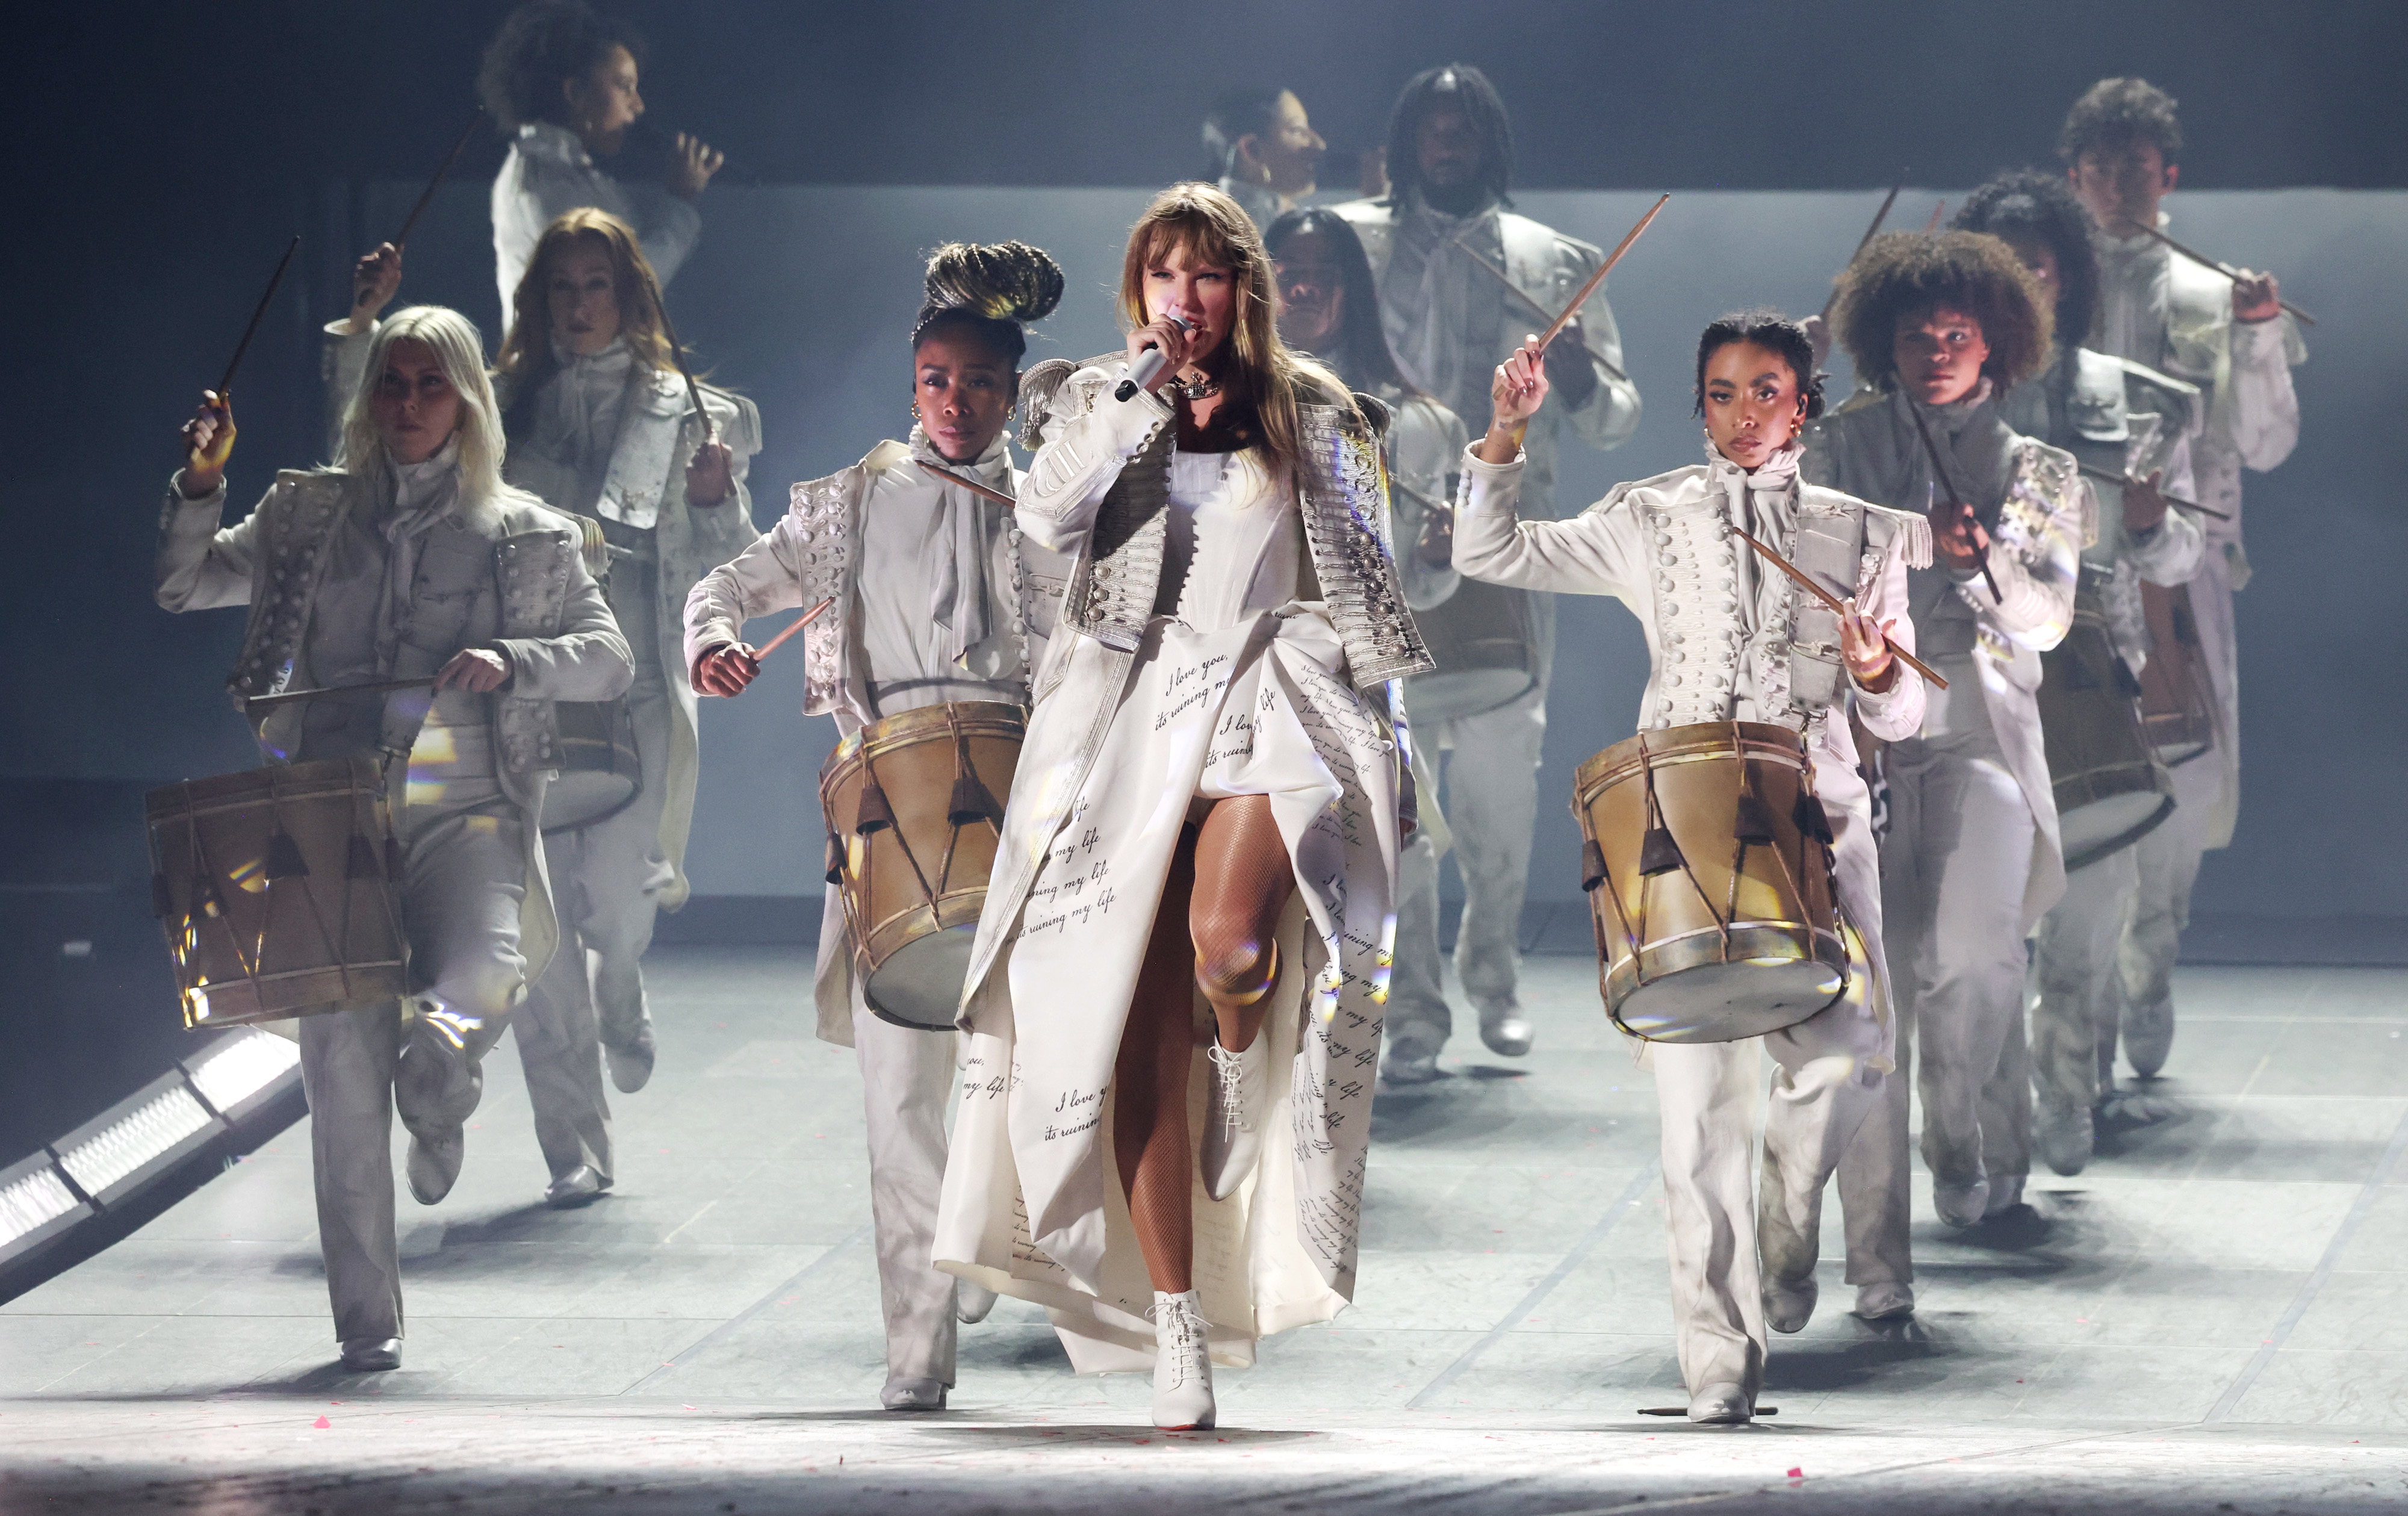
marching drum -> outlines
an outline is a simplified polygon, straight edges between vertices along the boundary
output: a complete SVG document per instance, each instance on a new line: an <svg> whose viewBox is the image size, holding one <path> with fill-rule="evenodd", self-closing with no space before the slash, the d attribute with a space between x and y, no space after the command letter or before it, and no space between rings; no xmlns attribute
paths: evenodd
<svg viewBox="0 0 2408 1516"><path fill-rule="evenodd" d="M558 702L555 707L561 766L545 792L541 829L547 835L580 828L615 815L634 803L642 784L641 765L629 708L624 699L603 702Z"/></svg>
<svg viewBox="0 0 2408 1516"><path fill-rule="evenodd" d="M155 909L165 932L188 1029L350 1009L396 1000L405 994L406 952L396 887L399 857L378 766L371 758L355 757L265 767L154 789L146 798Z"/></svg>
<svg viewBox="0 0 2408 1516"><path fill-rule="evenodd" d="M1812 789L1810 763L1800 735L1775 724L1733 722L1685 725L1641 733L1592 757L1577 770L1573 808L1584 832L1582 885L1589 896L1607 1012L1618 1028L1647 1040L1717 1043L1762 1035L1799 1023L1830 1006L1851 983L1833 882L1828 819Z"/></svg>
<svg viewBox="0 0 2408 1516"><path fill-rule="evenodd" d="M2214 746L2214 700L2186 584L2167 588L2143 581L2140 586L2150 640L2150 652L2140 676L2143 723L2150 745L2167 766L2176 766L2200 756Z"/></svg>
<svg viewBox="0 0 2408 1516"><path fill-rule="evenodd" d="M1436 722L1480 714L1518 699L1538 686L1537 649L1531 632L1529 593L1463 577L1456 591L1438 607L1412 613L1436 669L1407 679L1407 706L1416 720Z"/></svg>
<svg viewBox="0 0 2408 1516"><path fill-rule="evenodd" d="M2047 759L2059 822L2064 865L2071 872L2134 844L2171 815L2174 806L2170 777L2151 751L2137 703L2143 689L2114 649L2102 617L2092 571L2085 570L2070 630L2059 645L2042 655L2043 678L2038 697Z"/></svg>
<svg viewBox="0 0 2408 1516"><path fill-rule="evenodd" d="M1009 796L1026 726L1023 708L1001 703L962 702L896 713L843 739L823 765L819 794L829 835L827 882L841 893L854 969L870 1010L891 1023L926 1030L952 1030L1000 835L1004 796Z"/></svg>

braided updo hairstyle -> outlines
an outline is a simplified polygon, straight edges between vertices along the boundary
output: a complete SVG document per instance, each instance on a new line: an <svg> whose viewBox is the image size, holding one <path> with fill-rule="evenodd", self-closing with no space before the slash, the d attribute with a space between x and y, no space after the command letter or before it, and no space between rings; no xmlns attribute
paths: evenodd
<svg viewBox="0 0 2408 1516"><path fill-rule="evenodd" d="M1017 369L1027 347L1025 326L1054 312L1065 290L1063 270L1043 250L1017 241L988 245L950 243L937 249L926 267L924 302L911 332L914 351L936 331L964 331L987 344Z"/></svg>

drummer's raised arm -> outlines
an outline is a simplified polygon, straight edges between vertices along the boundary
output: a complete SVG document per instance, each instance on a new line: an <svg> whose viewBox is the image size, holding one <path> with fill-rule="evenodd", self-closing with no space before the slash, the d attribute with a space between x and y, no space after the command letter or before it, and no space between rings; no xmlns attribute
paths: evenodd
<svg viewBox="0 0 2408 1516"><path fill-rule="evenodd" d="M1454 539L1454 566L1467 577L1500 585L1569 594L1611 594L1635 606L1645 583L1642 546L1621 486L1578 517L1563 521L1520 521L1516 513L1523 463L1489 464L1477 447L1467 451Z"/></svg>
<svg viewBox="0 0 2408 1516"><path fill-rule="evenodd" d="M183 431L188 463L170 479L154 554L154 595L162 608L175 612L248 604L251 594L255 512L233 527L221 527L226 492L224 470L230 455L234 433L230 407L213 394L205 394L202 405Z"/></svg>

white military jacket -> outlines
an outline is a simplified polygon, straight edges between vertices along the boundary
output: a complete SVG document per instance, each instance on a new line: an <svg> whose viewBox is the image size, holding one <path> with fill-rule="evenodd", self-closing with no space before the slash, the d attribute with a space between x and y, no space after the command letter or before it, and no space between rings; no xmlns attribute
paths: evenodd
<svg viewBox="0 0 2408 1516"><path fill-rule="evenodd" d="M1750 475L1708 446L1709 461L1619 486L1578 516L1561 521L1518 521L1514 509L1522 464L1492 465L1468 451L1455 546L1455 565L1469 578L1547 592L1613 595L1640 617L1650 652L1650 672L1639 716L1640 730L1729 720L1764 722L1801 731L1822 759L1856 764L1847 722L1826 718L1852 704L1872 735L1893 741L1917 730L1925 708L1922 680L1903 665L1887 691L1876 694L1856 685L1841 656L1837 617L1727 531L1734 522L1877 622L1894 621L1893 640L1912 652L1914 631L1906 612L1909 570L1931 563L1931 538L1925 519L1799 481L1794 444Z"/></svg>
<svg viewBox="0 0 2408 1516"><path fill-rule="evenodd" d="M525 446L515 446L504 456L503 477L557 508L652 532L657 645L629 650L666 672L673 715L666 799L657 839L673 875L657 897L664 909L679 910L690 896L691 883L683 869L698 781L698 714L695 694L681 671L682 613L690 590L703 574L732 558L757 538L747 481L750 463L762 446L759 409L749 398L706 384L697 387L716 440L729 448L734 492L727 499L703 507L685 498L685 473L704 436L682 376L633 364L597 500L571 499L574 474ZM360 384L375 328L353 335L340 320L327 325L323 364L333 414L338 418ZM509 379L495 375L495 395L507 428L523 433L517 412L538 396L522 396Z"/></svg>
<svg viewBox="0 0 2408 1516"><path fill-rule="evenodd" d="M2306 360L2306 347L2296 323L2286 312L2263 322L2243 322L2233 319L2231 279L2184 258L2146 235L2118 239L2093 229L2101 275L2100 307L2091 346L2200 386L2206 396L2206 418L2194 451L2199 502L2231 515L2229 522L2209 519L2203 525L2211 547L2237 559L2242 534L2241 469L2265 472L2281 465L2297 442L2300 420L2290 368ZM2236 561L2235 588L2247 577ZM2160 228L2171 223L2160 211Z"/></svg>
<svg viewBox="0 0 2408 1516"><path fill-rule="evenodd" d="M1910 584L1918 637L1928 662L1963 656L1978 675L1989 723L2041 833L2024 896L2022 928L2028 934L2064 891L2062 849L2037 698L2042 674L2040 653L2057 645L2071 627L2083 544L2096 527L2097 501L2071 454L2014 432L1998 416L1986 378L1970 397L1953 406L1920 408L1956 488L1965 493L1990 535L1989 566L2001 594L1994 600L1982 576L1935 567ZM1900 393L1862 393L1838 412L1808 423L1802 477L1862 498L1920 512L1938 494L1932 465ZM1970 634L1971 647L1949 644L1959 632Z"/></svg>

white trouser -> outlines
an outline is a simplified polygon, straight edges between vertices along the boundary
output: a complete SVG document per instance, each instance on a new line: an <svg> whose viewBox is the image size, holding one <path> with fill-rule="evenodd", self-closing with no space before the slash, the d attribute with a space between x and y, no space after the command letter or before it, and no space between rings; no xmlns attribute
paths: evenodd
<svg viewBox="0 0 2408 1516"><path fill-rule="evenodd" d="M2237 694L2237 647L2229 565L2221 544L2211 542L2200 568L2188 586L2200 649L2218 707L2215 748L2172 769L2178 807L2175 815L2139 844L2140 889L2122 954L2122 979L2127 1004L2139 1009L2171 1002L2171 979L2202 855L2227 828L2239 802L2239 705Z"/></svg>
<svg viewBox="0 0 2408 1516"><path fill-rule="evenodd" d="M1646 1050L1658 1091L1672 1300L1684 1381L1693 1394L1713 1383L1739 1383L1751 1396L1761 1386L1767 1348L1758 1254L1761 1238L1767 1266L1777 1269L1817 1232L1824 1188L1859 1125L1879 1103L1883 1077L1869 1063L1888 1051L1885 1029L1853 994L1798 1025L1761 1038L1714 1044L1657 1044ZM1757 1194L1751 1167L1757 1088L1762 1079L1760 1051L1775 1061L1764 1131L1762 1193Z"/></svg>
<svg viewBox="0 0 2408 1516"><path fill-rule="evenodd" d="M1543 688L1491 712L1414 726L1416 738L1442 763L1442 801L1466 895L1455 956L1458 979L1476 1007L1513 1005L1517 995L1520 928L1537 811L1537 781L1546 725ZM1435 1055L1452 1034L1452 1016L1440 987L1438 865L1426 840L1400 851L1398 922L1384 1039L1398 1056Z"/></svg>
<svg viewBox="0 0 2408 1516"><path fill-rule="evenodd" d="M1764 1037L1717 1044L1652 1044L1645 1052L1658 1087L1673 1302L1684 1381L1692 1393L1714 1383L1740 1383L1751 1395L1760 1387L1767 1342L1760 1294L1762 1273L1796 1281L1816 1267L1824 1192L1854 1137L1901 1075L1885 1079L1881 1069L1895 1057L1881 960L1884 939L1876 846L1870 833L1868 798L1852 768L1818 762L1817 780L1834 832L1835 893L1868 948L1867 980L1808 1021ZM1751 1190L1750 1164L1762 1048L1776 1064L1768 1097L1760 1188Z"/></svg>
<svg viewBox="0 0 2408 1516"><path fill-rule="evenodd" d="M650 563L638 560L619 565L610 584L613 611L636 653L637 677L626 696L642 773L639 793L623 811L582 828L549 834L544 840L562 946L517 1017L519 1051L541 1150L554 1180L588 1164L607 1179L614 1173L599 1049L606 1042L623 1047L636 1038L650 1017L639 963L652 937L658 895L675 877L658 838L667 791L674 701L659 661Z"/></svg>
<svg viewBox="0 0 2408 1516"><path fill-rule="evenodd" d="M2120 952L2121 990L2125 1004L2143 1008L2171 1003L2172 972L2178 957L2180 937L2189 919L2190 900L2227 776L2217 754L2213 750L2172 769L2177 805L2174 814L2135 846L2136 895Z"/></svg>
<svg viewBox="0 0 2408 1516"><path fill-rule="evenodd" d="M891 1379L935 1379L949 1386L954 1382L957 1327L954 1276L936 1270L932 1263L933 1236L947 1154L946 1112L955 1071L957 1034L900 1027L879 1019L863 1006L856 990L853 1032L864 1089L877 1259Z"/></svg>
<svg viewBox="0 0 2408 1516"><path fill-rule="evenodd" d="M2112 1063L2121 1004L2118 955L2140 882L2135 848L2126 848L2069 874L2064 896L2042 920L2034 939L2033 961L2037 987L2030 1016L2030 1052L2036 1086L2043 1101L2071 1110L2096 1104ZM2173 823L2171 816L2151 832L2152 837Z"/></svg>
<svg viewBox="0 0 2408 1516"><path fill-rule="evenodd" d="M405 807L399 819L404 858L401 907L421 1019L406 1027L392 1004L299 1019L303 1083L309 1109L319 1231L338 1341L402 1337L391 1136L397 1068L406 1036L413 1044L412 1057L434 1056L457 1075L440 1091L403 1084L401 1115L413 1129L437 1130L460 1123L474 1110L480 1087L480 1062L500 1034L525 979L518 917L524 894L524 843L517 807L497 799L461 808ZM430 1033L429 1010L468 1030L456 1051Z"/></svg>
<svg viewBox="0 0 2408 1516"><path fill-rule="evenodd" d="M1841 1192L1849 1241L1848 1282L1909 1281L1908 1074L1923 1102L1923 1155L1937 1182L2010 1180L2028 1173L2030 1089L2022 1006L2027 960L2020 912L2039 828L1984 719L1968 732L1893 743L1885 757L1890 820L1881 851L1889 980L1898 1019L1898 1076L1840 1166Z"/></svg>

